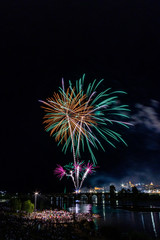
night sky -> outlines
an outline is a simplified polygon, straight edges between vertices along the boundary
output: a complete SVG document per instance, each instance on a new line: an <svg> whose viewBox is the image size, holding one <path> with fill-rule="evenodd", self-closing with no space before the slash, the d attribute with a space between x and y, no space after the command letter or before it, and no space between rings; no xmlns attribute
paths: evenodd
<svg viewBox="0 0 160 240"><path fill-rule="evenodd" d="M52 95L54 91L58 91L63 76L67 86L69 80L76 80L86 74L85 82L87 84L95 79L105 79L101 87L102 89L110 87L114 90L125 90L128 94L119 99L123 102L130 105L131 113L130 122L135 125L128 130L120 129L128 145L118 144L116 150L104 142L105 152L94 150L99 166L95 175L88 178L83 186L105 186L111 183L118 184L130 180L134 182L138 181L160 183L160 97L158 84L160 80L160 0L153 0L116 0L63 0L13 0L9 1L1 1L0 39L1 77L1 144L0 159L1 163L0 190L4 190L16 192L22 191L26 192L38 190L44 192L63 191L66 185L67 191L73 191L72 183L64 179L60 182L53 174L56 164L64 164L73 159L69 151L65 156L61 151L61 146L57 148L57 143L45 131L42 123L43 111L40 107L39 99L44 100ZM89 157L86 152L85 158Z"/></svg>

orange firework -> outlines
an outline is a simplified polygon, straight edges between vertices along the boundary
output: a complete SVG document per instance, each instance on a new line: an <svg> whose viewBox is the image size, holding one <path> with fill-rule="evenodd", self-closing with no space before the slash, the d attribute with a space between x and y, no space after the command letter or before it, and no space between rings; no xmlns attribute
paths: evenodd
<svg viewBox="0 0 160 240"><path fill-rule="evenodd" d="M78 139L79 138L84 134L86 138L88 133L84 126L84 125L88 125L89 126L92 124L96 124L95 120L93 120L93 119L89 113L93 108L92 106L89 106L89 102L86 97L86 95L81 92L79 92L76 96L74 89L74 87L71 91L69 87L66 92L65 94L62 90L62 92L53 94L53 97L49 98L46 99L46 102L42 101L41 101L46 105L41 107L44 108L44 109L46 113L44 117L44 124L46 124L45 130L50 132L50 136L55 136L55 140L58 141L63 142L63 139L66 143L68 139L68 136L72 138L74 133L74 138Z"/></svg>

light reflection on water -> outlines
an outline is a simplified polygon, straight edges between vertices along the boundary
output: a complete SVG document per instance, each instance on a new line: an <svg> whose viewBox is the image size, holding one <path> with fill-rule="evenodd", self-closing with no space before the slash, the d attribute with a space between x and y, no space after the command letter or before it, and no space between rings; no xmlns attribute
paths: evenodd
<svg viewBox="0 0 160 240"><path fill-rule="evenodd" d="M92 210L92 205L91 204L87 204L83 203L84 204L76 203L74 204L70 207L67 209L71 212L80 213L90 213Z"/></svg>
<svg viewBox="0 0 160 240"><path fill-rule="evenodd" d="M123 232L126 232L132 230L147 233L155 237L159 237L160 235L160 213L158 212L137 212L125 210L124 209L112 208L109 203L103 200L101 204L97 204L96 201L92 204L84 203L76 202L78 203L68 203L70 202L65 203L61 199L61 204L58 200L57 205L58 206L60 206L69 211L79 213L87 213L91 212L94 214L98 214L102 217L99 219L95 219L96 230L100 226L105 224L105 225L109 226L111 225L115 227L121 228ZM117 200L115 206L117 206L121 205ZM144 206L141 202L139 205Z"/></svg>

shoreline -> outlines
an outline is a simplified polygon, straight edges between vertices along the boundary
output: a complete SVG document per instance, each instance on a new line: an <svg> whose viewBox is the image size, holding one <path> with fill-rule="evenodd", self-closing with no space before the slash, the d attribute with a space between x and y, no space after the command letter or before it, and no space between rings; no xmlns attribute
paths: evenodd
<svg viewBox="0 0 160 240"><path fill-rule="evenodd" d="M77 240L108 240L123 239L124 235L126 240L135 240L140 239L150 240L154 239L146 233L136 232L131 229L127 231L121 229L119 225L102 225L98 230L95 228L94 217L98 218L99 215L92 216L92 220L90 214L83 214L83 217L87 217L85 218L80 218L76 220L79 214L71 213L65 210L56 210L58 209L33 212L32 214L16 213L12 213L8 210L4 211L1 208L0 215L1 226L0 237L1 240L15 239L28 240L50 240L55 239L64 240L68 240L72 239ZM68 221L62 221L61 216L56 222L53 216L53 219L50 214L54 213L62 216L63 214L68 215ZM128 209L125 210L131 209L131 206L121 206ZM88 216L91 221L86 221ZM44 218L44 214L47 214L46 218ZM160 238L156 238L157 240Z"/></svg>
<svg viewBox="0 0 160 240"><path fill-rule="evenodd" d="M0 214L1 229L0 234L0 239L4 240L7 239L18 239L17 238L24 240L32 240L36 239L40 240L61 239L73 239L78 240L89 239L92 235L92 239L96 239L98 233L95 229L94 220L89 218L86 214L77 219L78 215L74 218L74 214L69 214L69 212L63 210L59 211L55 210L57 213L57 217L56 222L54 217L52 218L48 216L45 220L44 216L45 211L34 213L31 215L20 215L20 213L16 214L9 212L1 211ZM58 214L63 214L61 213L67 213L65 214L73 219L67 219L58 218ZM43 215L41 219L38 215L42 213ZM46 211L50 214L55 211ZM35 218L35 214L38 216Z"/></svg>
<svg viewBox="0 0 160 240"><path fill-rule="evenodd" d="M114 208L117 209L121 209L130 211L141 212L160 212L160 207L152 207L138 206L129 206L125 205L127 206L119 206Z"/></svg>

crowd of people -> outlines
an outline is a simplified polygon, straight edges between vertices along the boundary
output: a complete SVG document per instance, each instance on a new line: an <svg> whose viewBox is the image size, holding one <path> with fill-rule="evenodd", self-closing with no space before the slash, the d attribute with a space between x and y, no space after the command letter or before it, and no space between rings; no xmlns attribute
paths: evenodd
<svg viewBox="0 0 160 240"><path fill-rule="evenodd" d="M91 214L81 213L76 214L72 213L62 210L58 211L57 209L55 210L47 210L40 212L34 212L30 214L23 215L6 213L6 211L0 211L0 239L3 240L50 240L54 239L58 240L69 239L80 240L85 239L84 235L80 233L86 233L86 235L94 235L95 233Z"/></svg>
<svg viewBox="0 0 160 240"><path fill-rule="evenodd" d="M87 222L93 221L93 217L91 213L73 213L63 210L59 210L59 212L56 208L55 210L47 210L39 212L34 212L30 214L29 219L38 219L44 221L48 221L48 220L52 222L53 223L69 223L73 222L78 221L78 222L84 220L89 221Z"/></svg>

